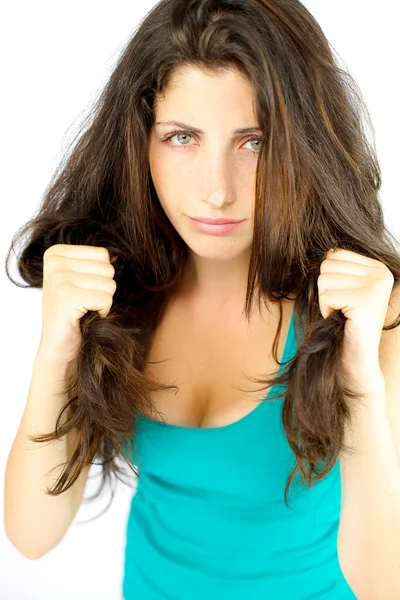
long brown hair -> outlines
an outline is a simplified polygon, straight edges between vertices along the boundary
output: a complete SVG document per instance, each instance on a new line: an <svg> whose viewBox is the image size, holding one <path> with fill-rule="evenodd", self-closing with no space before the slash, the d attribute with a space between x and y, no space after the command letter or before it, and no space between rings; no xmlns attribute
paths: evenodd
<svg viewBox="0 0 400 600"><path fill-rule="evenodd" d="M324 319L319 309L317 282L320 264L331 247L345 248L384 262L395 277L395 286L400 280L400 251L385 225L378 193L382 181L373 141L368 141L365 125L371 121L355 81L340 67L321 28L306 8L297 0L162 0L146 15L124 49L76 144L71 146L67 160L61 161L46 191L38 214L14 235L5 265L18 242L22 245L18 262L19 273L29 287L43 287L43 252L55 243L104 246L117 258L115 278L117 286L111 311L105 319L90 310L81 320L83 343L64 383L68 401L58 416L56 430L30 438L38 442L51 442L74 430L79 433L79 445L48 494L59 495L75 483L83 467L99 456L103 479L94 500L101 492L108 476L122 474L116 460L121 456L138 477L139 473L123 451L135 437L138 410L157 412L150 399L151 392L177 388L148 380L143 373L149 339L156 327L168 294L180 283L188 251L162 209L149 173L148 138L154 121L154 103L157 94L164 94L175 68L186 63L216 73L223 69L236 68L246 75L254 86L258 123L264 134L257 165L253 240L244 313L249 320L254 300L280 303L280 319L272 353L278 364L277 347L282 321L282 300L294 294L294 320L299 349L278 376L257 380L265 390L274 384L286 384L282 422L297 463L287 481L284 496L285 504L292 479L298 470L309 487L331 470L344 448L344 429L356 401L362 398L346 382L340 359L345 319L339 310ZM319 472L316 465L321 459L326 463ZM400 318L385 330L400 325Z"/></svg>

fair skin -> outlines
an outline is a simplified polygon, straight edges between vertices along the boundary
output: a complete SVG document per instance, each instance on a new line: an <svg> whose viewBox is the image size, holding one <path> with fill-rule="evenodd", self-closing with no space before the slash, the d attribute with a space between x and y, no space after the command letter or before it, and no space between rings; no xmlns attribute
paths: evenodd
<svg viewBox="0 0 400 600"><path fill-rule="evenodd" d="M218 427L235 422L254 409L254 399L262 396L256 391L248 397L254 387L248 379L273 370L277 366L272 358L272 343L276 333L279 316L277 303L265 302L259 307L254 301L249 321L244 314L248 275L253 236L256 171L264 135L257 125L254 91L247 77L235 69L209 73L187 65L176 70L163 95L159 95L154 103L155 121L150 134L149 157L152 180L161 205L172 225L188 247L188 257L182 280L171 292L165 310L149 345L144 374L150 379L176 385L179 391L171 398L170 391L152 394L151 403L169 424L187 427L203 428ZM188 216L242 220L234 231L222 235L196 230ZM289 302L283 302L283 327L279 341L278 356L282 355L292 309ZM160 121L178 121L185 126L159 124ZM152 411L146 411L148 417L153 418ZM239 133L234 130L251 129Z"/></svg>
<svg viewBox="0 0 400 600"><path fill-rule="evenodd" d="M154 105L155 121L150 134L149 157L151 174L161 205L172 224L189 248L189 256L181 291L215 312L243 310L247 281L253 232L253 221L256 166L262 143L262 131L234 134L235 129L258 127L254 104L254 92L250 81L234 68L217 74L206 73L198 68L187 66L177 68L164 96L158 97ZM220 217L244 220L234 231L221 236L197 231L189 219L188 217ZM175 120L203 131L195 134L182 127L156 123ZM168 141L162 141L175 131L179 131Z"/></svg>

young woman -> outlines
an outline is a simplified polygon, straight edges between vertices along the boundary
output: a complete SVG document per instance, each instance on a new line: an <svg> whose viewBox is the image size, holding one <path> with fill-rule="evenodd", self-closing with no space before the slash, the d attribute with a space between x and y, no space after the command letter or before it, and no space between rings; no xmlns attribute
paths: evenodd
<svg viewBox="0 0 400 600"><path fill-rule="evenodd" d="M351 77L336 65L327 40L311 14L296 0L163 0L150 11L126 47L94 111L92 120L46 193L40 212L13 241L12 247L29 231L17 267L30 287L43 287L43 326L25 412L8 461L6 485L6 527L11 541L32 559L43 555L60 542L80 506L90 464L95 460L103 465L102 491L107 478L122 473L116 460L121 456L140 479L127 521L123 593L125 600L137 598L277 598L284 600L367 598L372 589L394 592L398 580L386 576L395 570L374 555L377 541L386 561L390 549L374 520L380 510L392 519L399 492L388 487L398 466L395 444L386 414L385 386L394 370L379 362L381 336L398 337L400 253L385 226L378 196L380 177L378 162L361 126L362 100ZM61 463L62 469L43 493L41 478ZM39 451L27 453L27 437ZM366 459L346 453L353 446ZM28 533L19 523L32 523ZM359 433L350 438L350 424Z"/></svg>

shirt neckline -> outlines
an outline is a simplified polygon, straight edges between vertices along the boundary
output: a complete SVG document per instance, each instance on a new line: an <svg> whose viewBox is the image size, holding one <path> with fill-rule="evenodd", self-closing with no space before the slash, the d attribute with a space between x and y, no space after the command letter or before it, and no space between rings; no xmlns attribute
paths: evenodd
<svg viewBox="0 0 400 600"><path fill-rule="evenodd" d="M257 404L257 406L244 416L231 423L225 425L213 427L201 427L183 426L152 419L139 411L138 416L139 421L144 422L151 426L161 427L165 430L187 433L205 432L220 432L230 430L241 425L257 415L264 405L269 404L268 399L275 394L276 385L273 385L262 401ZM294 334L294 309L290 319L288 331L286 337L281 361L281 365L279 365L278 374L281 372L284 367ZM275 402L283 401L284 397L280 397Z"/></svg>

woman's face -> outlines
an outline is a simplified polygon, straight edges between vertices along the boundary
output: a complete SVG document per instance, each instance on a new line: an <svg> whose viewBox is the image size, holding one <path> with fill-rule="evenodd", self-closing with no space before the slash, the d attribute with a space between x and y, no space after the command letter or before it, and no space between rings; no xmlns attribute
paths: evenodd
<svg viewBox="0 0 400 600"><path fill-rule="evenodd" d="M149 160L152 179L162 207L177 232L195 254L208 259L233 259L249 250L252 244L256 165L262 141L253 106L254 97L251 84L245 76L233 69L220 74L206 74L198 68L185 66L176 70L173 78L163 97L155 99L155 121L150 136ZM222 218L242 221L233 230L227 233L199 231L188 217L203 218ZM183 126L157 123L161 121L179 121ZM256 131L238 133L234 130L252 128ZM195 134L194 127L202 131ZM170 140L165 139L176 132Z"/></svg>

